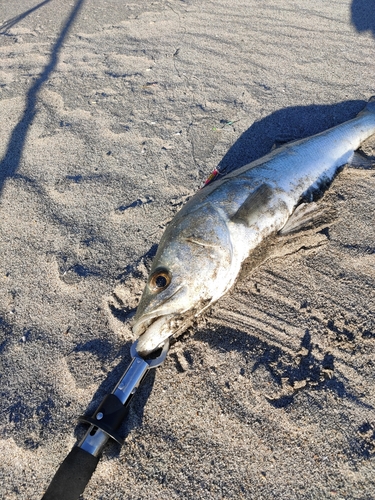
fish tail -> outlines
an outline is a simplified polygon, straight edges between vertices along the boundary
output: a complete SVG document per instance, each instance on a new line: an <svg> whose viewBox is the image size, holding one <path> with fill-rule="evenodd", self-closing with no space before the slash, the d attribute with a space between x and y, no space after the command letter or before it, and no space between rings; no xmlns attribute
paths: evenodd
<svg viewBox="0 0 375 500"><path fill-rule="evenodd" d="M372 96L368 101L364 109L364 111L372 113L375 113L375 96Z"/></svg>

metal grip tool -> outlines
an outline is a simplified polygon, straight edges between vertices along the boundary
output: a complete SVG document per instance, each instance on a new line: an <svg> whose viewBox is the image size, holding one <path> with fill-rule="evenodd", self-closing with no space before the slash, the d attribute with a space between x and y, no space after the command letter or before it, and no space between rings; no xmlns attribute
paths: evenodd
<svg viewBox="0 0 375 500"><path fill-rule="evenodd" d="M81 416L78 421L89 423L90 427L82 439L71 451L62 463L56 473L42 499L43 500L77 500L84 490L97 466L101 453L107 441L111 438L123 445L123 440L117 432L126 415L130 401L150 369L155 368L164 362L169 348L169 342L167 339L158 357L151 359L142 358L136 351L137 341L132 344L130 353L133 359L111 394L106 395L92 416Z"/></svg>

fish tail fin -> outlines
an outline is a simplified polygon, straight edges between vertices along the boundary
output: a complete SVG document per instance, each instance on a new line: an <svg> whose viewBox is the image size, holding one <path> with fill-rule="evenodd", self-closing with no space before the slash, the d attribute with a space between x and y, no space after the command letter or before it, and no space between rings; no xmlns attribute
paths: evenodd
<svg viewBox="0 0 375 500"><path fill-rule="evenodd" d="M363 112L374 113L375 113L375 96L372 96L368 101L363 111Z"/></svg>
<svg viewBox="0 0 375 500"><path fill-rule="evenodd" d="M350 159L348 163L351 167L363 169L371 169L371 170L375 169L375 155L373 154L370 156L363 152L355 151ZM372 114L375 115L375 96L371 96L369 99L365 107L357 116L366 115Z"/></svg>

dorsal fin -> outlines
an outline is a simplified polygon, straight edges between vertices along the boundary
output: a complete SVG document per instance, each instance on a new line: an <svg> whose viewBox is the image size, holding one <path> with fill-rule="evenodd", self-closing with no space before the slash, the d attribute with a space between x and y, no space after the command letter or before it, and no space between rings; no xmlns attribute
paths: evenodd
<svg viewBox="0 0 375 500"><path fill-rule="evenodd" d="M237 222L245 224L249 226L257 220L269 203L270 199L271 199L273 190L267 183L263 183L254 191L248 196L244 202L237 211L231 218L231 222Z"/></svg>

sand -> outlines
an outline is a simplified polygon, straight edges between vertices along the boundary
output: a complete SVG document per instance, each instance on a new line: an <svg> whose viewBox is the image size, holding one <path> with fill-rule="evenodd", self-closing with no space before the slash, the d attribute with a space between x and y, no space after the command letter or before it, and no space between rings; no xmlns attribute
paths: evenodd
<svg viewBox="0 0 375 500"><path fill-rule="evenodd" d="M0 235L0 401L0 497L6 499L40 499L57 468L86 427L77 423L77 416L92 411L115 384L130 360L129 348L134 339L130 325L156 246L167 223L216 166L227 172L267 153L274 143L308 136L354 117L375 90L375 8L371 1L284 0L264 2L249 0L126 2L120 0L30 1L13 0L0 6ZM375 292L375 170L345 169L339 174L319 204L330 213L319 230L313 230L276 249L273 257L248 274L173 346L164 365L151 374L139 394L121 431L127 438L124 446L109 444L82 499L375 499ZM375 139L363 149L368 156L375 156Z"/></svg>

